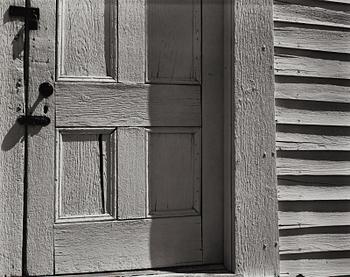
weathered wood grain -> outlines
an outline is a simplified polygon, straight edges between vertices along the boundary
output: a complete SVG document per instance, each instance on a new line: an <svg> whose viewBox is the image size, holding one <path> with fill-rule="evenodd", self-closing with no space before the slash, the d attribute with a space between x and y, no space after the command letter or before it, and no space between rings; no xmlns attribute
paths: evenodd
<svg viewBox="0 0 350 277"><path fill-rule="evenodd" d="M278 243L277 200L275 162L275 143L273 58L273 20L272 16L273 2L269 0L240 0L232 2L233 13L231 18L233 34L231 38L232 44L232 75L231 80L233 100L231 109L234 113L232 123L233 134L232 139L232 162L234 166L232 174L232 206L234 210L232 221L234 232L233 248L235 253L233 263L235 272L248 276L273 276L279 274L278 252L277 241Z"/></svg>
<svg viewBox="0 0 350 277"><path fill-rule="evenodd" d="M68 83L57 83L56 103L57 107L56 116L58 126L200 126L201 121L200 86L164 85L136 85L114 84L90 84Z"/></svg>
<svg viewBox="0 0 350 277"><path fill-rule="evenodd" d="M201 77L201 14L201 1L197 0L184 0L179 2L172 0L149 0L147 3L147 63L147 81L151 83L163 82L170 83L200 83Z"/></svg>
<svg viewBox="0 0 350 277"><path fill-rule="evenodd" d="M350 212L314 212L310 211L296 212L290 212L292 211L287 212L279 211L279 223L280 229L285 229L306 228L315 227L346 226L350 226Z"/></svg>
<svg viewBox="0 0 350 277"><path fill-rule="evenodd" d="M145 83L146 61L146 5L146 0L120 0L118 3L118 81L123 82Z"/></svg>
<svg viewBox="0 0 350 277"><path fill-rule="evenodd" d="M61 275L64 277L72 277L76 276L81 277L118 277L123 276L127 277L134 276L146 276L181 277L205 277L209 276L218 277L241 277L243 276L231 273L222 265L205 265L203 266L192 266L176 267L164 269L154 269L133 271L115 272L103 273L89 274Z"/></svg>
<svg viewBox="0 0 350 277"><path fill-rule="evenodd" d="M53 242L53 232L52 228L54 221L55 173L54 148L55 142L55 109L54 96L44 99L39 95L38 88L41 83L45 82L49 82L53 83L55 74L55 59L56 7L51 1L41 0L32 0L31 5L35 7L40 7L40 26L39 30L30 32L30 61L29 100L28 105L32 114L48 116L51 120L50 124L42 128L35 126L28 126L28 170L27 207L28 211L27 226L27 270L29 275L53 275L54 265L53 257L54 253Z"/></svg>
<svg viewBox="0 0 350 277"><path fill-rule="evenodd" d="M280 254L295 254L320 252L337 251L346 251L350 249L350 234L344 233L328 233L324 234L307 234L284 236L280 236Z"/></svg>
<svg viewBox="0 0 350 277"><path fill-rule="evenodd" d="M345 276L349 274L349 270L350 258L343 258L341 259L308 259L286 260L281 260L281 272L289 275L286 276L293 277L299 274L309 277L318 277L341 276Z"/></svg>
<svg viewBox="0 0 350 277"><path fill-rule="evenodd" d="M147 194L148 179L147 172L148 168L147 159L147 136L145 128L131 127L119 127L117 131L118 133L118 160L118 199L117 203L118 207L118 219L146 218L147 200Z"/></svg>
<svg viewBox="0 0 350 277"><path fill-rule="evenodd" d="M349 175L350 169L350 161L342 161L320 160L297 159L291 158L285 158L279 157L277 160L277 174L280 175Z"/></svg>
<svg viewBox="0 0 350 277"><path fill-rule="evenodd" d="M288 107L276 105L276 124L286 124L309 125L332 126L350 126L350 112L346 111L322 110L311 110L300 108L299 109L297 104L293 107L290 106Z"/></svg>
<svg viewBox="0 0 350 277"><path fill-rule="evenodd" d="M24 131L24 127L15 122L17 117L24 113L23 53L24 35L23 23L19 18L15 19L10 18L8 12L8 7L15 4L21 6L25 4L24 0L6 0L0 2L0 43L1 45L0 56L0 143L1 147L0 152L0 276L18 276L22 275L23 206L24 162L24 145L23 141Z"/></svg>
<svg viewBox="0 0 350 277"><path fill-rule="evenodd" d="M350 21L349 6L335 3L328 3L325 1L310 1L288 0L274 0L274 20L280 22L290 22L308 24L328 26L334 27L349 28L350 26Z"/></svg>
<svg viewBox="0 0 350 277"><path fill-rule="evenodd" d="M153 217L165 216L199 215L201 203L201 137L199 128L184 128L174 127L172 128L151 128L148 132L148 137L147 141L148 145L148 165L147 163L148 171L148 214Z"/></svg>
<svg viewBox="0 0 350 277"><path fill-rule="evenodd" d="M55 253L56 259L55 266L57 274L68 273L77 273L105 271L122 268L127 269L164 267L178 265L178 266L190 263L195 264L200 264L202 260L201 239L201 220L199 216L195 217L163 218L148 220L131 220L116 222L103 222L91 224L77 224L71 225L63 224L55 226Z"/></svg>
<svg viewBox="0 0 350 277"><path fill-rule="evenodd" d="M59 45L58 59L59 67L59 76L68 76L75 77L84 76L115 77L115 55L116 57L115 37L114 33L117 21L114 17L116 5L113 1L83 0L85 1L71 1L59 0L59 7L58 41Z"/></svg>
<svg viewBox="0 0 350 277"><path fill-rule="evenodd" d="M293 83L285 82L282 83L278 82L275 83L275 95L276 99L291 99L300 100L315 101L333 102L346 103L350 103L350 86L345 86L329 84L305 83L301 81Z"/></svg>
<svg viewBox="0 0 350 277"><path fill-rule="evenodd" d="M324 150L325 151L330 150L337 151L335 150L344 151L350 151L350 136L334 136L323 134L308 134L288 132L277 132L276 137L276 144L277 150L305 151L311 150L320 151Z"/></svg>
<svg viewBox="0 0 350 277"><path fill-rule="evenodd" d="M350 186L336 186L332 187L308 186L302 186L298 185L294 186L288 186L278 185L278 197L279 201L308 201L331 200L350 200Z"/></svg>
<svg viewBox="0 0 350 277"><path fill-rule="evenodd" d="M292 52L288 54L284 53L277 53L275 56L275 74L278 75L288 76L311 77L331 78L350 79L349 71L350 73L350 62L347 60L342 60L328 59L325 57L320 56L318 57L300 56Z"/></svg>
<svg viewBox="0 0 350 277"><path fill-rule="evenodd" d="M349 30L339 29L321 29L319 26L317 27L305 25L293 24L279 24L276 22L274 29L274 45L277 47L283 47L290 48L311 50L332 52L339 53L350 54L350 34Z"/></svg>
<svg viewBox="0 0 350 277"><path fill-rule="evenodd" d="M114 192L114 186L113 171L115 167L113 156L115 150L114 143L113 129L76 129L62 129L57 132L58 141L57 150L57 179L58 179L56 196L57 206L57 219L66 220L79 218L85 219L90 216L99 215L114 215L114 200L112 196Z"/></svg>

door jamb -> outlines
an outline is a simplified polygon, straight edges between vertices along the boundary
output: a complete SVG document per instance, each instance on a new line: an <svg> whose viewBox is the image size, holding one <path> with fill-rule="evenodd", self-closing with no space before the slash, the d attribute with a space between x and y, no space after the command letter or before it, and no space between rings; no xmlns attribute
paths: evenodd
<svg viewBox="0 0 350 277"><path fill-rule="evenodd" d="M225 265L230 271L248 276L279 276L278 229L278 212L275 142L275 133L274 66L273 29L273 0L225 0L225 16L224 20L225 36L225 89L224 93L225 105L225 210Z"/></svg>

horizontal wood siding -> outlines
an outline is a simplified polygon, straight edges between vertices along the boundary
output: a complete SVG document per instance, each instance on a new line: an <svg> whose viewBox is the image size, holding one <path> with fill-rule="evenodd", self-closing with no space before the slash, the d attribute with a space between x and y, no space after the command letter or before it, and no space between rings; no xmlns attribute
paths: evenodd
<svg viewBox="0 0 350 277"><path fill-rule="evenodd" d="M274 7L275 81L276 117L277 131L276 136L279 209L281 276L289 277L304 276L310 277L335 276L347 276L350 272L350 64L350 0L275 0Z"/></svg>

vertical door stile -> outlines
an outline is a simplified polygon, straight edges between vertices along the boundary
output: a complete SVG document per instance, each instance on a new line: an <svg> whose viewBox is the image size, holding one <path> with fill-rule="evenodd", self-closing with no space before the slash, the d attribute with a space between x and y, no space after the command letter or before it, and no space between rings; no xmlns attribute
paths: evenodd
<svg viewBox="0 0 350 277"><path fill-rule="evenodd" d="M56 6L54 1L36 0L31 0L31 7L40 7L40 20L38 30L30 31L29 36L30 41L29 58L28 106L28 113L35 115L45 115L51 119L51 123L47 126L43 127L33 126L28 125L28 134L27 141L28 145L27 178L28 183L27 192L27 251L26 255L27 273L30 275L50 275L54 274L54 265L53 230L54 218L55 172L54 168L55 122L55 116L54 95L48 98L43 98L39 93L38 89L41 83L48 82L53 84L55 73L55 60Z"/></svg>

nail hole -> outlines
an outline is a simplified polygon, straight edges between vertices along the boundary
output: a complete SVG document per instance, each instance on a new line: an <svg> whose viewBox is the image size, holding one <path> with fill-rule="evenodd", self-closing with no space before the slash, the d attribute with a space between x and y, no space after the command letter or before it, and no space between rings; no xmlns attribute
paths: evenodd
<svg viewBox="0 0 350 277"><path fill-rule="evenodd" d="M49 107L46 105L45 105L43 110L44 110L45 115L48 111Z"/></svg>

